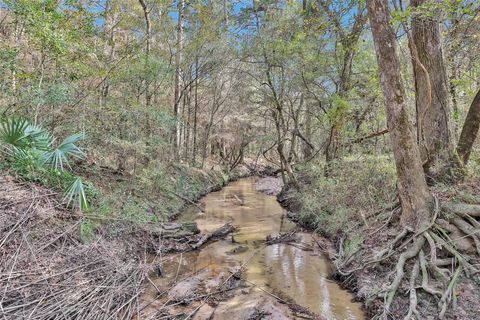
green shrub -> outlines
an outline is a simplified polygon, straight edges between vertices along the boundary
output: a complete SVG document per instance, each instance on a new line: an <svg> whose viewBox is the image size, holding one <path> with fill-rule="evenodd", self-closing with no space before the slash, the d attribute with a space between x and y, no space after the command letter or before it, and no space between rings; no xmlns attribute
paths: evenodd
<svg viewBox="0 0 480 320"><path fill-rule="evenodd" d="M25 178L39 182L62 189L65 194L65 199L68 206L77 207L82 210L88 209L87 194L87 188L80 178L73 176L64 169L71 168L71 158L82 158L86 155L76 144L85 138L84 133L76 134L67 137L60 143L55 146L55 139L48 131L37 125L33 124L27 119L19 117L12 116L0 120L0 147L3 154L14 171Z"/></svg>
<svg viewBox="0 0 480 320"><path fill-rule="evenodd" d="M334 165L334 170L331 178L324 177L323 163L312 163L300 169L301 173L307 182L301 189L298 195L302 204L300 215L304 221L330 233L334 234L340 230L344 230L356 224L365 223L366 217L370 213L378 210L391 202L395 192L395 168L391 158L384 156L373 156L363 155L356 158L345 158Z"/></svg>

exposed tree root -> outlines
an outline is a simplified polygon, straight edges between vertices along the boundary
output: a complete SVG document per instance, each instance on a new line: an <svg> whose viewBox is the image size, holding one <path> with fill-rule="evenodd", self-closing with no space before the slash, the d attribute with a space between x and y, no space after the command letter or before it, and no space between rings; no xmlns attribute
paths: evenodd
<svg viewBox="0 0 480 320"><path fill-rule="evenodd" d="M460 203L462 204L449 202L444 204L443 203L442 207L445 211L460 215L468 215L472 217L480 217L480 205L478 204L468 204Z"/></svg>
<svg viewBox="0 0 480 320"><path fill-rule="evenodd" d="M421 234L414 242L411 248L401 254L395 268L396 272L396 276L389 287L389 292L386 298L385 307L385 314L388 313L391 304L401 282L404 276L404 267L406 262L410 259L418 255L420 251L425 243L425 237Z"/></svg>
<svg viewBox="0 0 480 320"><path fill-rule="evenodd" d="M480 256L480 239L478 238L478 234L480 230L477 230L471 225L468 222L461 218L454 218L456 219L452 219L452 223L460 230L468 236L473 240L476 247L477 252Z"/></svg>
<svg viewBox="0 0 480 320"><path fill-rule="evenodd" d="M455 289L461 275L469 276L480 272L477 268L478 258L480 254L480 222L475 218L480 217L480 205L448 204L441 205L442 213L437 201L435 211L432 215L432 221L423 229L415 233L405 228L381 250L372 255L362 266L343 273L347 274L369 266L385 262L396 254L401 252L395 266L394 277L390 284L383 289L380 295L384 297L384 308L382 313L377 315L376 319L389 319L393 302L402 286L404 279L408 276L409 307L403 319L407 320L424 318L418 308L419 301L418 296L420 290L438 299L438 313L440 320L446 317L448 309L455 305L456 300Z"/></svg>
<svg viewBox="0 0 480 320"><path fill-rule="evenodd" d="M433 287L429 284L429 278L427 268L427 264L425 256L423 250L420 250L419 255L419 264L421 269L422 275L422 289L428 293L435 296L439 296L439 298L442 294L441 291Z"/></svg>
<svg viewBox="0 0 480 320"><path fill-rule="evenodd" d="M454 289L459 276L462 270L462 265L460 264L458 268L456 270L447 288L441 298L439 302L440 313L439 316L440 319L443 319L447 310L447 308L454 295Z"/></svg>
<svg viewBox="0 0 480 320"><path fill-rule="evenodd" d="M411 274L409 287L410 295L409 301L410 300L409 310L407 314L404 319L405 320L410 320L414 314L417 318L420 318L420 315L417 309L417 307L418 301L416 292L415 281L418 275L419 271L419 262L417 261L414 266Z"/></svg>

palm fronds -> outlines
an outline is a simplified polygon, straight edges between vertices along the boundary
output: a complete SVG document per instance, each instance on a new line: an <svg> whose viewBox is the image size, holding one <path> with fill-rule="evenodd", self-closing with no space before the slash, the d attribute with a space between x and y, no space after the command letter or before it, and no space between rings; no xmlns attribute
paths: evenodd
<svg viewBox="0 0 480 320"><path fill-rule="evenodd" d="M5 152L7 156L12 162L12 167L16 168L20 168L22 172L36 173L48 166L55 170L64 171L66 167L70 168L70 158L82 158L86 155L77 144L86 137L84 133L74 134L67 137L57 146L53 148L54 139L51 134L40 126L32 124L29 120L21 117L8 117L0 121L0 146ZM68 206L77 207L82 210L87 208L88 206L84 185L81 179L77 177L66 189L64 198Z"/></svg>
<svg viewBox="0 0 480 320"><path fill-rule="evenodd" d="M65 193L64 201L67 203L67 206L75 207L84 210L88 208L88 204L86 195L84 185L81 178L77 177L67 189Z"/></svg>
<svg viewBox="0 0 480 320"><path fill-rule="evenodd" d="M47 162L54 168L63 171L65 165L69 166L69 157L83 158L86 154L75 144L84 139L85 135L82 133L80 134L76 134L69 136L63 140L61 144L57 146L54 150L50 151L47 156Z"/></svg>

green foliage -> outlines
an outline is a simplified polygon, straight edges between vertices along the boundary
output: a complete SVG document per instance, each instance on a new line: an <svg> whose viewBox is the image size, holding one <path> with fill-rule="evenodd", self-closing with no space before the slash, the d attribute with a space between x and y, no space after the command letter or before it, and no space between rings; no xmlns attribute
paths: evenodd
<svg viewBox="0 0 480 320"><path fill-rule="evenodd" d="M68 205L70 205L74 207L78 207L79 209L84 210L88 208L88 204L85 190L84 185L81 178L77 177L67 189L65 192L65 197L64 199Z"/></svg>
<svg viewBox="0 0 480 320"><path fill-rule="evenodd" d="M0 51L0 71L8 70L13 72L16 68L16 58L17 60L19 50L16 48L1 48Z"/></svg>
<svg viewBox="0 0 480 320"><path fill-rule="evenodd" d="M97 227L97 224L92 220L87 218L83 220L82 221L80 225L80 237L83 242L87 242L91 241L93 237Z"/></svg>
<svg viewBox="0 0 480 320"><path fill-rule="evenodd" d="M0 141L5 144L8 151L13 155L17 149L34 149L42 151L45 151L49 149L52 140L50 135L45 130L38 126L32 124L26 118L14 117L9 117L0 122Z"/></svg>
<svg viewBox="0 0 480 320"><path fill-rule="evenodd" d="M86 210L88 206L87 197L84 184L80 178L75 178L65 171L65 166L70 167L69 159L73 157L78 158L83 158L86 154L76 145L85 138L84 134L75 134L67 137L55 148L52 147L54 138L48 131L37 125L32 124L29 120L21 117L11 116L0 121L0 146L4 151L13 169L19 174L27 178L58 187L65 191L65 199L68 206L77 207L82 210Z"/></svg>
<svg viewBox="0 0 480 320"><path fill-rule="evenodd" d="M328 110L327 116L332 122L343 117L343 115L349 111L351 107L350 103L343 97L342 97L337 94L333 94L331 98L332 102L332 108Z"/></svg>
<svg viewBox="0 0 480 320"><path fill-rule="evenodd" d="M47 163L49 164L54 168L63 171L65 165L70 166L69 162L69 158L73 157L81 159L85 157L85 153L75 144L85 139L85 133L80 133L69 136L62 141L54 150L50 151L47 155Z"/></svg>
<svg viewBox="0 0 480 320"><path fill-rule="evenodd" d="M93 33L92 21L92 15L83 10L74 18L61 9L57 1L49 0L45 1L31 0L6 0L5 4L16 16L25 22L25 30L35 44L40 48L54 55L62 55L68 53L69 48L76 47L79 49L85 49L82 45L80 40L82 35Z"/></svg>
<svg viewBox="0 0 480 320"><path fill-rule="evenodd" d="M341 230L345 230L357 224L363 224L366 215L383 207L391 201L392 194L395 194L395 170L392 159L378 155L371 156L365 155L357 158L348 158L337 162L333 173L334 179L324 177L323 163L312 163L300 169L303 174L307 175L310 183L300 190L297 195L302 203L301 218L307 223L333 234Z"/></svg>
<svg viewBox="0 0 480 320"><path fill-rule="evenodd" d="M363 234L358 232L353 234L346 239L344 245L344 256L347 258L356 252L360 249L364 241L364 237Z"/></svg>

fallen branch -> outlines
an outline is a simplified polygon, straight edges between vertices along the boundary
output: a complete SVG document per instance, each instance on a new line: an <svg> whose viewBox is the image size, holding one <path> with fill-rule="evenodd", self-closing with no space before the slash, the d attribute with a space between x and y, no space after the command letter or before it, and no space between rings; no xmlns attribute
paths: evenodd
<svg viewBox="0 0 480 320"><path fill-rule="evenodd" d="M368 139L379 136L383 135L389 132L389 130L388 129L384 129L379 131L371 133L365 136L351 140L351 143L359 143L367 139Z"/></svg>
<svg viewBox="0 0 480 320"><path fill-rule="evenodd" d="M297 240L298 238L296 235L296 231L294 230L289 232L272 235L268 235L265 240L265 244L270 245L280 243L284 243L293 242Z"/></svg>
<svg viewBox="0 0 480 320"><path fill-rule="evenodd" d="M207 242L211 240L222 238L224 237L235 230L234 226L229 223L228 223L214 231L210 233L208 233L204 235L194 244L192 246L193 249L197 249L203 245Z"/></svg>

